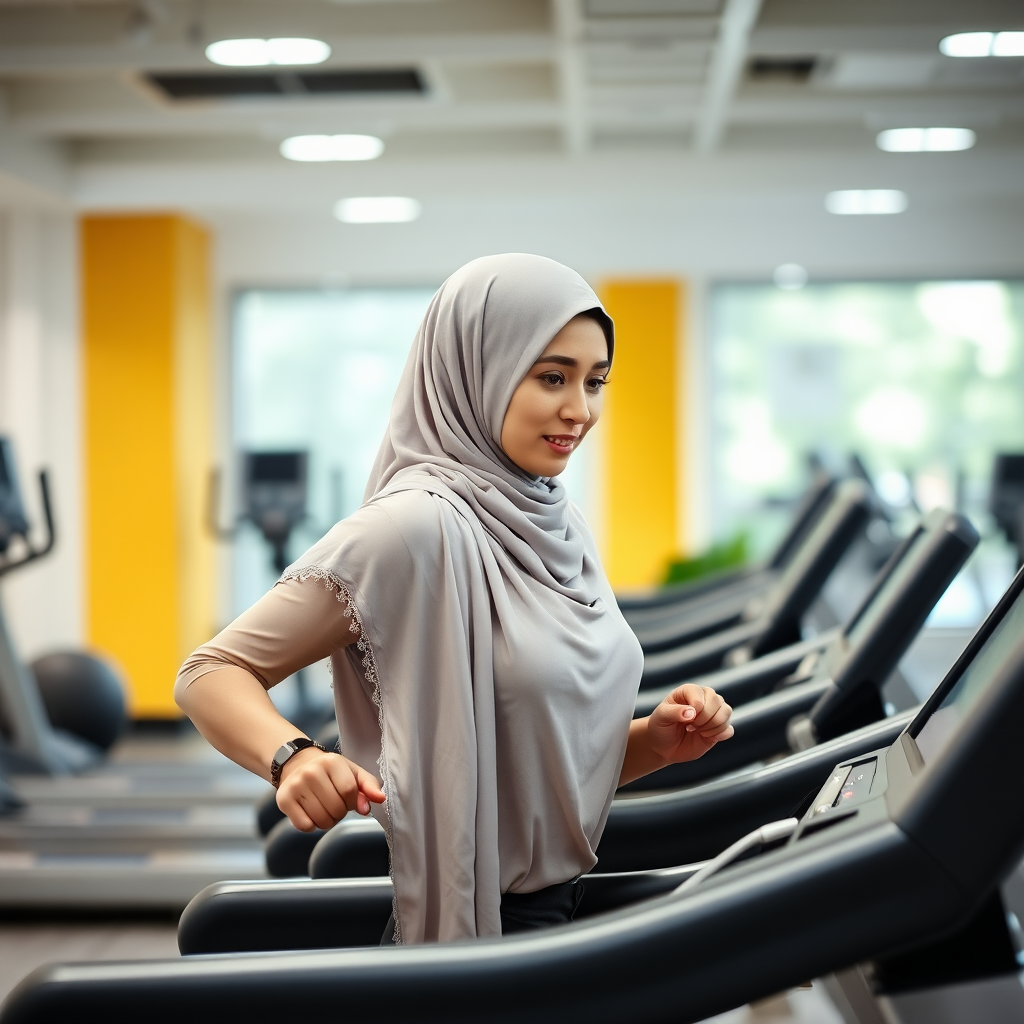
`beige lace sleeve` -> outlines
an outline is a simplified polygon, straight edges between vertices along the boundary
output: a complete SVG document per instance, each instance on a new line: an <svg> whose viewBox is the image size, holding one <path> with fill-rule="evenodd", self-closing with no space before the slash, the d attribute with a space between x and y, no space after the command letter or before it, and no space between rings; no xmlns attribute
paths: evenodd
<svg viewBox="0 0 1024 1024"><path fill-rule="evenodd" d="M354 618L346 614L347 605L336 588L318 579L291 579L279 583L209 642L198 648L183 664L178 674L176 688L179 692L200 677L228 665L240 667L250 673L268 689L303 667L326 658L334 651L357 641L359 633Z"/></svg>

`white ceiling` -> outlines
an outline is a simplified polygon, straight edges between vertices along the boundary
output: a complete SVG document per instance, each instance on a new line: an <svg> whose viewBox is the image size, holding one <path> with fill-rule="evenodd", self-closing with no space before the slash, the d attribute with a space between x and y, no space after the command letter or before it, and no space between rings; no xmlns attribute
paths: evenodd
<svg viewBox="0 0 1024 1024"><path fill-rule="evenodd" d="M424 201L424 220L402 229L421 251L425 275L451 260L431 257L443 210L448 232L458 223L460 255L563 236L577 263L607 241L599 262L639 268L666 265L674 253L692 265L756 269L811 249L826 273L893 260L892 269L956 264L958 239L970 239L972 267L1024 270L1024 185L1024 57L959 60L940 55L937 42L952 31L1024 28L1021 0L509 0L0 0L0 204L56 199L83 208L185 208L234 230L240 267L267 217L283 232L286 219L302 216L310 262L331 250L333 201L345 194L412 194ZM424 96L285 96L268 99L170 101L145 78L147 72L217 72L203 55L206 44L222 37L310 35L331 43L330 69L416 67L428 86ZM898 229L838 224L821 211L824 191L844 187L897 187L912 193L900 243L875 247L870 233ZM290 134L352 132L378 133L387 142L384 156L369 164L296 165L281 158L277 145ZM970 126L979 144L967 154L883 155L873 145L877 130L908 125ZM814 65L804 79L751 73L766 61ZM388 255L387 229L368 246L382 277L401 264ZM615 229L590 238L588 224L613 210ZM288 260L307 266L294 219ZM359 250L349 249L346 267L359 261ZM985 251L983 226L997 242ZM858 261L842 263L843 252L855 250Z"/></svg>
<svg viewBox="0 0 1024 1024"><path fill-rule="evenodd" d="M277 0L0 0L0 78L9 124L20 133L64 146L72 160L208 158L275 159L279 139L298 132L373 131L386 137L391 153L562 151L573 153L647 147L710 150L742 143L744 127L803 129L802 146L814 148L814 131L828 128L821 145L833 148L840 127L851 145L869 145L876 127L921 122L977 126L992 140L1020 141L1024 128L1024 59L959 60L938 54L938 39L955 30L1024 26L1020 0L762 0ZM416 67L429 85L425 97L290 97L209 101L169 101L144 78L146 71L212 71L203 47L219 37L313 35L333 46L326 68ZM754 80L745 71L751 58L814 58L815 68L807 81Z"/></svg>

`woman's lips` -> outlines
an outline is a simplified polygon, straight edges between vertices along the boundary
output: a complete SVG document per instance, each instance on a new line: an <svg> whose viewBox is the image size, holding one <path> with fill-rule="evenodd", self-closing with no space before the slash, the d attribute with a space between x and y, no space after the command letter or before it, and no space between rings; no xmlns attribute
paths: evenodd
<svg viewBox="0 0 1024 1024"><path fill-rule="evenodd" d="M579 438L571 435L544 435L544 440L552 451L564 455L570 454Z"/></svg>

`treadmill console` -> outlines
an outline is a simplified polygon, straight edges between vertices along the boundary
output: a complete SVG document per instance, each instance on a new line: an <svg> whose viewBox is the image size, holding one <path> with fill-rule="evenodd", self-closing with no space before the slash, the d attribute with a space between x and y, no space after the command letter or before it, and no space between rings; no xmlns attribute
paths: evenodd
<svg viewBox="0 0 1024 1024"><path fill-rule="evenodd" d="M870 791L877 765L877 758L872 758L852 765L839 767L823 788L812 805L811 813L814 818L838 806L848 807L855 804L864 798Z"/></svg>
<svg viewBox="0 0 1024 1024"><path fill-rule="evenodd" d="M854 816L860 806L870 798L878 796L885 789L884 749L858 758L852 761L838 765L812 802L802 818L793 840L814 834L824 828Z"/></svg>

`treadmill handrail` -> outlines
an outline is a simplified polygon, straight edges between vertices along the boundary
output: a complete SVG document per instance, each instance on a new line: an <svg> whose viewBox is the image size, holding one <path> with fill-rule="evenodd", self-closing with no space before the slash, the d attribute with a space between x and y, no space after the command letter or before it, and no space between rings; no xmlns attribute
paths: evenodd
<svg viewBox="0 0 1024 1024"><path fill-rule="evenodd" d="M837 564L864 527L870 515L870 491L861 481L847 480L836 489L833 501L819 519L784 571L777 584L767 596L759 617L761 627L760 634L751 646L755 656L776 647L776 634L801 618L810 606Z"/></svg>
<svg viewBox="0 0 1024 1024"><path fill-rule="evenodd" d="M842 634L841 627L836 627L797 643L767 654L752 661L688 680L693 683L712 686L731 704L735 706L760 696L776 682L796 669L806 656L822 650ZM678 684L670 684L664 687L641 690L638 694L634 717L649 714L677 688Z"/></svg>
<svg viewBox="0 0 1024 1024"><path fill-rule="evenodd" d="M194 957L160 961L47 966L22 981L0 1009L0 1024L14 1024L63 1019L145 1019L153 1024L211 1015L224 1022L271 1020L292 1011L299 992L304 1015L337 1014L340 1005L349 1024L392 1024L414 1018L422 1024L458 1024L529 1019L532 1024L559 1024L584 1017L593 1024L616 1024L625 1018L689 1024L836 969L956 925L971 911L970 899L890 822L868 829L835 832L830 842L768 853L750 870L680 896L666 896L580 922L526 934L470 942L275 954L255 953ZM700 957L680 956L680 950L700 948Z"/></svg>

